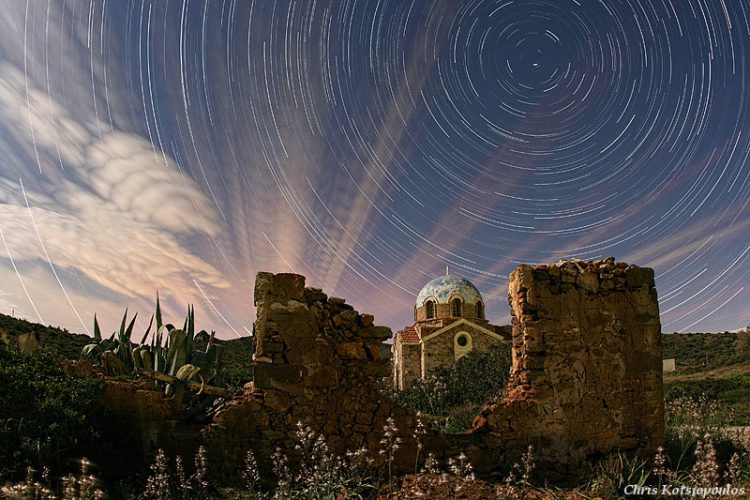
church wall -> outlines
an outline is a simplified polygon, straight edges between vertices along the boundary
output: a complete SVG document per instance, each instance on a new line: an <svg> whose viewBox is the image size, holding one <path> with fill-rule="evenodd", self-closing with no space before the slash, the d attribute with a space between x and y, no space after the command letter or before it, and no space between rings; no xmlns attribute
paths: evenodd
<svg viewBox="0 0 750 500"><path fill-rule="evenodd" d="M421 377L421 344L403 344L399 342L400 348L400 360L401 368L399 371L399 382L398 389L402 390L410 385L417 379Z"/></svg>
<svg viewBox="0 0 750 500"><path fill-rule="evenodd" d="M477 351L479 352L488 350L495 346L505 343L505 341L497 339L473 327L469 324L461 323L434 337L425 342L423 356L423 374L430 374L441 368L447 368L455 362L455 338L458 333L462 331L466 332L471 336L472 348L472 352Z"/></svg>
<svg viewBox="0 0 750 500"><path fill-rule="evenodd" d="M461 328L449 328L449 330L435 337L423 342L424 346L422 352L422 372L424 376L434 373L437 369L448 367L454 362L453 343L453 337Z"/></svg>
<svg viewBox="0 0 750 500"><path fill-rule="evenodd" d="M487 351L494 347L504 344L507 345L509 341L497 339L487 334L482 332L478 332L477 334L472 336L473 340L474 350L481 351Z"/></svg>
<svg viewBox="0 0 750 500"><path fill-rule="evenodd" d="M435 310L436 314L436 318L453 318L450 304L437 304ZM469 303L462 303L462 317L469 319L477 319L476 305ZM416 309L415 320L420 322L429 320L427 319L426 305Z"/></svg>

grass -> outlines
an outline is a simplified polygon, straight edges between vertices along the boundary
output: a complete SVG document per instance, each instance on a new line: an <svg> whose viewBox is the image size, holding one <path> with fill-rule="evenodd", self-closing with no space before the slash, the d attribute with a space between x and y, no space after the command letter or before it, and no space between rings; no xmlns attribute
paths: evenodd
<svg viewBox="0 0 750 500"><path fill-rule="evenodd" d="M677 371L664 374L666 400L670 400L682 396L697 398L700 393L719 403L729 425L740 426L750 426L750 333L746 331L737 333L695 334L668 334L662 336L664 359L676 358Z"/></svg>

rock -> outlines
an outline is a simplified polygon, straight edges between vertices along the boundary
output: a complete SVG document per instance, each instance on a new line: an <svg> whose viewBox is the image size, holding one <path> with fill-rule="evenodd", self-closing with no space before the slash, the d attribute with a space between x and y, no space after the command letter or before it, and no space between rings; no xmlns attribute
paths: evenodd
<svg viewBox="0 0 750 500"><path fill-rule="evenodd" d="M370 314L362 314L360 317L360 321L359 325L363 327L369 327L373 326L374 322L374 316Z"/></svg>
<svg viewBox="0 0 750 500"><path fill-rule="evenodd" d="M328 299L327 295L320 289L316 288L305 288L304 293L304 301L309 304L313 304L317 302L325 303Z"/></svg>
<svg viewBox="0 0 750 500"><path fill-rule="evenodd" d="M336 345L336 351L342 358L347 359L367 360L368 356L362 343L358 342L344 342Z"/></svg>
<svg viewBox="0 0 750 500"><path fill-rule="evenodd" d="M576 281L577 286L592 293L597 294L599 287L599 281L598 277L595 273L587 272L583 272L577 276Z"/></svg>
<svg viewBox="0 0 750 500"><path fill-rule="evenodd" d="M23 352L27 354L31 354L35 352L40 349L40 344L37 336L33 333L23 333L18 335L17 340L17 344L19 349Z"/></svg>

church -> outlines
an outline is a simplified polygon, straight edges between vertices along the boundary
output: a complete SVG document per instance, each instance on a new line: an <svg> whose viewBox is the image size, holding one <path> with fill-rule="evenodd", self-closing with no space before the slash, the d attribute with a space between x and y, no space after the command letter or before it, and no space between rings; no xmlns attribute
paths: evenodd
<svg viewBox="0 0 750 500"><path fill-rule="evenodd" d="M486 351L493 347L510 341L510 333L502 327L491 325L485 316L485 305L480 293L472 283L459 275L449 274L446 269L446 274L427 283L418 294L414 309L414 323L397 332L392 346L393 372L394 388L401 391L418 379L422 379L439 369L449 366L462 357L473 351Z"/></svg>

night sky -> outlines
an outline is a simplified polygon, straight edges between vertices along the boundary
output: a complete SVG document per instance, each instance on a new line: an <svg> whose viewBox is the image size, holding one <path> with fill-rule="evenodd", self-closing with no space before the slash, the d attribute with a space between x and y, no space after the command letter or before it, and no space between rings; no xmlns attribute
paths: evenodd
<svg viewBox="0 0 750 500"><path fill-rule="evenodd" d="M746 0L297 0L5 0L0 11L0 312L87 334L97 312L105 330L113 330L127 305L145 328L158 289L169 320L180 323L189 302L195 303L197 325L229 338L250 333L255 315L251 294L256 271L294 272L396 330L411 322L414 299L423 284L449 270L470 279L486 298L488 319L497 324L508 323L507 276L519 263L548 263L566 257L593 259L607 257L655 268L663 331L731 331L750 324L750 3Z"/></svg>

